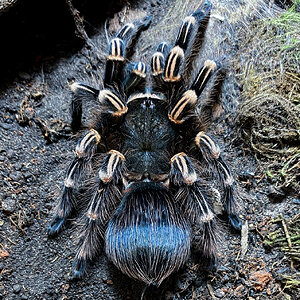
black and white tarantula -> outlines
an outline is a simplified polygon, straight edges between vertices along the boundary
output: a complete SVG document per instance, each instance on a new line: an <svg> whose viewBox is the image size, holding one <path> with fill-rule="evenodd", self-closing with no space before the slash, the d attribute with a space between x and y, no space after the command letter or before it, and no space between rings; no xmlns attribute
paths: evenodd
<svg viewBox="0 0 300 300"><path fill-rule="evenodd" d="M86 98L93 99L100 107L97 117L90 129L79 141L76 147L75 156L68 169L64 183L63 194L57 207L55 216L48 228L48 235L53 236L62 230L70 216L78 210L75 193L82 185L84 173L91 173L98 165L86 215L86 219L79 242L79 247L72 269L72 278L81 278L86 270L87 262L92 260L105 248L106 255L121 271L130 277L157 286L172 273L182 267L189 257L192 246L214 262L216 258L217 235L216 219L203 174L212 173L223 190L222 199L231 224L235 229L240 229L241 223L236 210L236 204L233 194L233 178L229 169L220 155L220 150L211 137L204 132L220 105L218 96L225 74L224 69L212 60L206 60L198 72L191 79L193 59L197 54L209 20L211 5L207 0L199 9L184 19L180 28L175 44L171 48L166 42L160 43L151 59L151 71L148 73L146 64L140 61L136 63L127 63L128 54L140 32L148 27L150 22L150 17L124 25L110 42L107 57L104 78L104 86L101 90L82 83L72 83L71 88L74 95L72 102L72 126L75 131L81 127L82 107L82 100ZM200 118L196 111L199 106L199 98L211 77L212 89L209 99L200 111Z"/></svg>

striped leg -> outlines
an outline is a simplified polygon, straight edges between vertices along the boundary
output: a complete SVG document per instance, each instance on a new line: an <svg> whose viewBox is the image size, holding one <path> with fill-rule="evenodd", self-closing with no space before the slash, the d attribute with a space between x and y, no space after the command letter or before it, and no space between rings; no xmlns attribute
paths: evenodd
<svg viewBox="0 0 300 300"><path fill-rule="evenodd" d="M74 131L80 130L79 129L81 125L82 115L82 101L85 100L89 100L96 101L97 98L99 93L99 90L86 84L77 82L75 82L69 86L73 94L71 105L71 126Z"/></svg>
<svg viewBox="0 0 300 300"><path fill-rule="evenodd" d="M163 42L158 45L158 46L155 53L153 55L151 59L151 73L154 83L154 90L161 92L165 91L164 90L165 83L163 79L163 75L165 66L165 62L168 54L169 52L169 46L167 43Z"/></svg>
<svg viewBox="0 0 300 300"><path fill-rule="evenodd" d="M66 176L64 183L64 187L62 196L58 205L56 208L56 214L50 224L48 228L48 235L53 236L59 233L63 228L66 222L68 217L76 210L76 201L75 197L74 192L78 187L80 182L81 176L84 170L88 165L97 148L98 142L99 144L101 138L98 132L92 129L81 138L77 144L75 157L74 159L68 168Z"/></svg>
<svg viewBox="0 0 300 300"><path fill-rule="evenodd" d="M207 59L202 67L196 77L189 90L185 91L178 100L173 103L169 111L169 118L173 123L177 124L181 124L185 121L192 116L199 97L206 85L208 81L216 69L217 67L215 62Z"/></svg>
<svg viewBox="0 0 300 300"><path fill-rule="evenodd" d="M193 40L190 46L189 45L188 53L186 56L184 69L182 77L186 78L190 78L193 71L193 66L195 58L196 59L203 42L207 26L209 21L211 9L212 9L212 5L210 1L206 1L199 7L200 8L191 15L193 16L196 21L196 25L195 34L193 38Z"/></svg>
<svg viewBox="0 0 300 300"><path fill-rule="evenodd" d="M127 95L130 95L133 90L138 88L137 92L138 91L143 92L145 88L146 80L146 75L147 69L146 65L142 62L138 62L134 64L133 64L129 70L128 74L124 80L123 83L124 90Z"/></svg>
<svg viewBox="0 0 300 300"><path fill-rule="evenodd" d="M223 200L223 203L229 218L229 220L233 228L237 230L241 230L241 221L237 213L237 204L235 199L233 195L233 188L234 180L229 169L224 161L220 155L220 150L219 148L210 137L203 132L199 132L195 138L195 142L199 149L201 157L206 161L211 163L216 171L222 183L225 193Z"/></svg>
<svg viewBox="0 0 300 300"><path fill-rule="evenodd" d="M103 90L98 90L85 84L76 82L70 86L73 93L73 98L71 108L72 120L71 125L73 130L77 130L81 127L82 109L82 100L93 100L95 103L99 101L102 116L100 117L104 123L104 119L112 120L108 116L117 117L121 116L127 112L127 106L123 102L121 97L115 93L107 89ZM101 131L102 126L98 125L97 129ZM98 121L101 123L101 120Z"/></svg>
<svg viewBox="0 0 300 300"><path fill-rule="evenodd" d="M158 76L162 76L163 72L164 72L165 62L167 55L167 54L169 51L169 47L167 43L163 42L161 43L160 43L156 50L151 59L151 64L152 76L154 77Z"/></svg>
<svg viewBox="0 0 300 300"><path fill-rule="evenodd" d="M108 54L106 64L104 80L104 85L106 88L112 86L116 84L120 84L123 80L123 70L125 63L125 58L129 59L132 54L132 50L137 39L141 31L146 29L149 25L151 21L151 17L145 17L144 19L135 21L135 22L125 24L119 31L116 35L110 42L108 50Z"/></svg>
<svg viewBox="0 0 300 300"><path fill-rule="evenodd" d="M220 97L223 84L224 81L226 76L226 68L222 67L216 71L213 79L213 83L207 98L206 97L205 101L201 102L199 114L200 121L201 127L200 129L205 131L211 124L211 123L221 115L222 111L222 103Z"/></svg>
<svg viewBox="0 0 300 300"><path fill-rule="evenodd" d="M111 150L106 155L99 169L97 177L97 184L86 215L86 221L81 233L79 244L79 248L74 261L72 272L71 279L77 279L83 277L86 267L86 263L94 258L102 249L105 231L107 224L118 205L122 196L118 186L121 180L123 166L125 158L119 151Z"/></svg>
<svg viewBox="0 0 300 300"><path fill-rule="evenodd" d="M189 57L193 53L193 49L199 49L199 40L201 32L205 32L205 30L211 9L211 5L209 1L206 1L199 9L189 16L184 19L179 31L174 47L170 51L166 60L163 78L165 82L174 83L181 81L181 76L185 62ZM198 43L197 47L194 46Z"/></svg>
<svg viewBox="0 0 300 300"><path fill-rule="evenodd" d="M126 104L124 103L122 98L117 94L111 90L105 89L106 90L101 90L98 97L100 105L101 111L103 113L108 114L114 117L119 117L123 115L127 112L128 108Z"/></svg>
<svg viewBox="0 0 300 300"><path fill-rule="evenodd" d="M193 241L194 245L198 251L202 252L204 256L210 258L212 262L216 262L217 244L218 235L217 235L215 215L212 209L210 201L206 194L204 189L199 180L196 170L192 161L185 153L178 153L171 158L171 182L179 188L176 197L176 202L193 225L194 238Z"/></svg>

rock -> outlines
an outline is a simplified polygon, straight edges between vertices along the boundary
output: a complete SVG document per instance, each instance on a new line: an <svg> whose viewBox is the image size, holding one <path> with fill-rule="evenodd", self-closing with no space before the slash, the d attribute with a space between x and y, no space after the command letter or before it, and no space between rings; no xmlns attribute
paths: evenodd
<svg viewBox="0 0 300 300"><path fill-rule="evenodd" d="M271 200L275 202L279 202L283 200L286 196L286 195L282 190L277 187L273 186L272 185L269 189L268 194L267 194L270 199Z"/></svg>
<svg viewBox="0 0 300 300"><path fill-rule="evenodd" d="M13 181L18 182L22 179L22 172L18 171L14 171L16 172L10 174L10 177Z"/></svg>
<svg viewBox="0 0 300 300"><path fill-rule="evenodd" d="M253 178L255 174L254 173L254 172L248 170L245 170L241 171L238 175L239 180L243 181L247 181L249 179Z"/></svg>
<svg viewBox="0 0 300 300"><path fill-rule="evenodd" d="M26 179L30 179L28 178L32 177L32 174L28 171L27 170L24 174L24 178Z"/></svg>
<svg viewBox="0 0 300 300"><path fill-rule="evenodd" d="M10 159L15 157L16 156L15 152L11 149L8 149L7 152L6 156L8 156L6 157Z"/></svg>
<svg viewBox="0 0 300 300"><path fill-rule="evenodd" d="M229 281L229 277L228 274L225 274L221 282L224 284L228 282ZM219 269L218 268L218 270L219 270Z"/></svg>
<svg viewBox="0 0 300 300"><path fill-rule="evenodd" d="M9 198L4 199L2 202L2 210L6 213L10 214L13 213L16 207L16 203L15 200L9 197Z"/></svg>
<svg viewBox="0 0 300 300"><path fill-rule="evenodd" d="M218 298L222 298L226 295L225 294L222 290L223 289L216 289L218 290L214 291L215 296Z"/></svg>
<svg viewBox="0 0 300 300"><path fill-rule="evenodd" d="M21 79L26 80L30 80L31 78L31 77L28 73L24 72L19 72L18 74Z"/></svg>
<svg viewBox="0 0 300 300"><path fill-rule="evenodd" d="M111 279L107 279L106 282L108 285L113 285L113 281Z"/></svg>
<svg viewBox="0 0 300 300"><path fill-rule="evenodd" d="M0 249L0 258L4 258L9 257L9 255L8 251Z"/></svg>
<svg viewBox="0 0 300 300"><path fill-rule="evenodd" d="M17 171L20 171L21 170L23 166L22 163L18 162L14 165L14 169Z"/></svg>
<svg viewBox="0 0 300 300"><path fill-rule="evenodd" d="M261 270L263 271L258 271L251 274L249 278L253 285L255 289L255 290L260 292L264 289L268 282L272 279L272 275L268 272Z"/></svg>
<svg viewBox="0 0 300 300"><path fill-rule="evenodd" d="M31 95L34 100L38 101L42 99L45 95L45 94L40 91L38 91L36 92Z"/></svg>
<svg viewBox="0 0 300 300"><path fill-rule="evenodd" d="M25 117L29 120L32 120L34 118L35 112L34 108L32 107L27 107L24 112Z"/></svg>
<svg viewBox="0 0 300 300"><path fill-rule="evenodd" d="M242 284L241 284L236 288L235 288L234 292L234 296L240 298L242 298L244 296L245 290L245 286Z"/></svg>
<svg viewBox="0 0 300 300"><path fill-rule="evenodd" d="M15 294L19 294L21 290L21 285L17 284L13 285L13 291Z"/></svg>
<svg viewBox="0 0 300 300"><path fill-rule="evenodd" d="M11 129L11 125L6 123L2 123L1 122L0 127L5 130L10 130Z"/></svg>

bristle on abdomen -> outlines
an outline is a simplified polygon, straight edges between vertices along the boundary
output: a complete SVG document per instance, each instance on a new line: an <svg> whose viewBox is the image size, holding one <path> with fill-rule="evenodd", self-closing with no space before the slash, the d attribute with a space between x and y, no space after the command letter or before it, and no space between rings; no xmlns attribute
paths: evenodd
<svg viewBox="0 0 300 300"><path fill-rule="evenodd" d="M144 282L149 285L154 285L159 286L166 277L183 266L190 254L190 230L186 220L175 208L175 204L171 198L168 190L161 183L144 182L140 182L131 186L127 191L120 206L109 223L106 235L106 254L121 271L130 277Z"/></svg>

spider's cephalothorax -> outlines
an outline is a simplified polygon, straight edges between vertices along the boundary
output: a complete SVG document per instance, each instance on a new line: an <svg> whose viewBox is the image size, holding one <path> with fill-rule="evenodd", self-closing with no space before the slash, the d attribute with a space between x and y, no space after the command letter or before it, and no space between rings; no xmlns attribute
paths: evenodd
<svg viewBox="0 0 300 300"><path fill-rule="evenodd" d="M72 272L72 278L81 278L86 268L86 262L95 258L104 247L108 258L124 273L147 284L160 285L164 279L183 265L189 256L192 245L206 257L215 260L217 237L215 216L204 180L210 170L224 190L222 199L231 224L239 230L241 224L236 211L236 205L233 195L233 179L227 166L221 157L219 148L210 136L204 132L220 106L218 95L225 73L214 61L207 60L190 81L193 60L205 32L211 9L210 2L205 2L199 9L184 19L174 45L170 46L166 43L160 43L151 59L151 71L148 72L145 63L141 62L127 64L128 54L138 34L150 24L150 18L125 24L110 42L104 77L104 89L100 90L82 83L72 83L71 88L74 95L72 103L72 128L77 131L81 126L82 99L90 97L101 107L93 126L79 141L76 147L75 156L67 171L64 186L63 194L56 210L56 214L48 229L50 237L61 231L70 215L78 209L75 194L83 181L83 174L90 173L97 179L93 181L90 203L87 209L86 218ZM199 105L199 97L212 75L213 83L209 101L200 108L200 119L195 110Z"/></svg>

